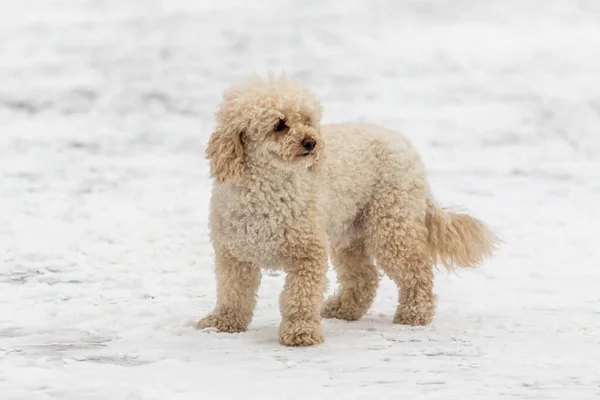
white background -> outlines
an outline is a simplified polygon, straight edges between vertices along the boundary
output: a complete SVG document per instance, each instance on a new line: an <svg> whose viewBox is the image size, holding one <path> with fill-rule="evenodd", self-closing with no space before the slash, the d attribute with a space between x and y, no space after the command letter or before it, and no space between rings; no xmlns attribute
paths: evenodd
<svg viewBox="0 0 600 400"><path fill-rule="evenodd" d="M599 1L505 0L289 1L1 0L0 13L0 399L323 399L597 399L600 394L600 17ZM284 279L281 273L265 272L254 320L248 333L231 335L196 331L190 324L212 309L215 299L212 252L207 236L207 205L211 187L204 152L222 90L251 72L269 72L286 71L317 91L325 108L324 122L369 121L403 131L423 155L435 193L444 205L463 207L491 225L507 241L495 257L476 270L437 273L438 312L431 326L416 328L392 325L397 293L393 284L384 276L374 307L361 322L324 321L325 345L294 350L277 344L278 296ZM330 292L335 289L335 275L330 273Z"/></svg>

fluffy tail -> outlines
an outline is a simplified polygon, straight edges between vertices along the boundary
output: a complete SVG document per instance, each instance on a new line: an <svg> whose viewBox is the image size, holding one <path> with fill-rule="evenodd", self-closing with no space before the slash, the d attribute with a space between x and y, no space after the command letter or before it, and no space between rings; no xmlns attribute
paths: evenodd
<svg viewBox="0 0 600 400"><path fill-rule="evenodd" d="M431 199L428 203L426 219L426 225L429 232L428 242L430 255L435 263L440 263L449 270L453 270L458 267L474 267L481 263L485 257L489 257L501 242L500 238L486 227L481 221L468 215L451 212L442 209Z"/></svg>

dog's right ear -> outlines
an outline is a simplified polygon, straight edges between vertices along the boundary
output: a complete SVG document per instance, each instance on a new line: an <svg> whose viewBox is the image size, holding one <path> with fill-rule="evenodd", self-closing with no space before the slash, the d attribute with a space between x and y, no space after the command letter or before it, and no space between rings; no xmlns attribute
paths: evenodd
<svg viewBox="0 0 600 400"><path fill-rule="evenodd" d="M243 132L237 130L231 127L223 126L219 126L210 137L206 151L206 157L210 162L210 168L211 176L215 178L218 183L229 183L234 182L243 176L244 166L244 153L242 141Z"/></svg>

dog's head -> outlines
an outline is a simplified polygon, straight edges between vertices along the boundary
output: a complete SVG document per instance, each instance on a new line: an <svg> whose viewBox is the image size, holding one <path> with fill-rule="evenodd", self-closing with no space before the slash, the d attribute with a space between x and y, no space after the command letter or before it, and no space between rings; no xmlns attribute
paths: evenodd
<svg viewBox="0 0 600 400"><path fill-rule="evenodd" d="M245 164L252 163L259 165L269 164L285 170L306 169L318 162L323 153L323 143L320 132L321 106L313 93L292 79L282 76L276 79L272 78L265 81L257 77L252 77L242 84L232 87L224 93L224 99L216 116L217 126L209 141L205 156L210 160L211 175L220 183L235 182L243 177Z"/></svg>

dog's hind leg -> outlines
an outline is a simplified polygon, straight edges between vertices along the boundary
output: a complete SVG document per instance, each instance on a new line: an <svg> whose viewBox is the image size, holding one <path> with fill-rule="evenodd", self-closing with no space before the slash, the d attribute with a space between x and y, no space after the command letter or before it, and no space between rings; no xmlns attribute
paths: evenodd
<svg viewBox="0 0 600 400"><path fill-rule="evenodd" d="M376 200L371 205L366 218L365 227L367 234L369 251L375 255L377 264L399 287L399 304L394 319L394 323L410 325L425 325L429 323L435 314L435 296L433 292L433 278L432 263L427 248L427 229L425 223L425 211L426 205L425 196L421 196L420 192L402 191L395 193L388 193Z"/></svg>
<svg viewBox="0 0 600 400"><path fill-rule="evenodd" d="M198 329L213 327L220 331L233 333L246 331L252 319L261 278L261 272L259 267L250 263L240 261L221 251L216 251L217 304L215 308L210 314L198 321L197 325Z"/></svg>
<svg viewBox="0 0 600 400"><path fill-rule="evenodd" d="M352 321L360 319L368 311L374 300L379 281L378 271L371 258L366 252L364 240L359 238L346 247L332 249L332 260L337 274L337 278L340 286L336 294L328 298L321 312L323 318L335 318Z"/></svg>

